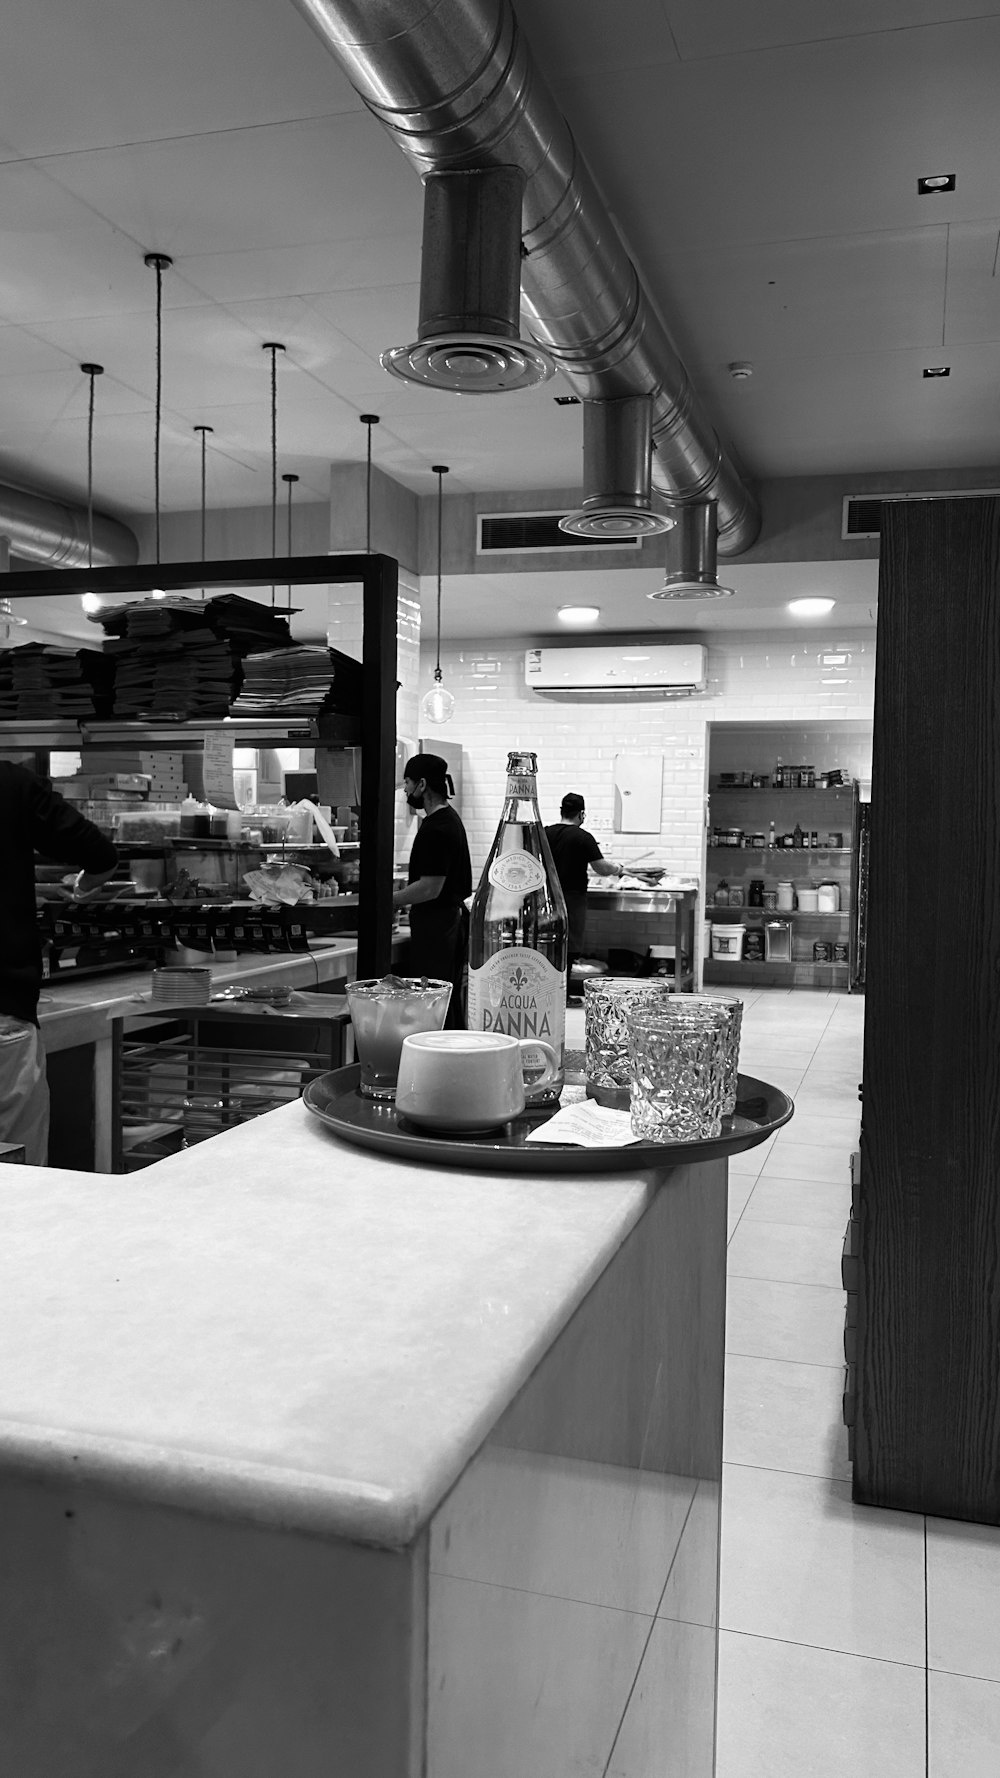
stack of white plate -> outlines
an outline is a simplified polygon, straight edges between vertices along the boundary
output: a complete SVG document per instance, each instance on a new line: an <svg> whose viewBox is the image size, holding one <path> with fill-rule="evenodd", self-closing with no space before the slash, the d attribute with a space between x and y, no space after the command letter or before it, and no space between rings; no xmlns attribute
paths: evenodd
<svg viewBox="0 0 1000 1778"><path fill-rule="evenodd" d="M159 1006L188 1006L208 1003L211 997L212 978L210 968L202 966L166 966L152 970L151 999L153 1004Z"/></svg>

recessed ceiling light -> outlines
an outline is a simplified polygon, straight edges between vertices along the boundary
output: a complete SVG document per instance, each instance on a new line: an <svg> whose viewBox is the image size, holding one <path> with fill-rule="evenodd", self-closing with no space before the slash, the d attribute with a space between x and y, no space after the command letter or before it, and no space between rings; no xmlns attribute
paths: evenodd
<svg viewBox="0 0 1000 1778"><path fill-rule="evenodd" d="M788 603L787 608L794 615L803 617L824 616L834 608L835 600L827 598L810 597L793 600Z"/></svg>
<svg viewBox="0 0 1000 1778"><path fill-rule="evenodd" d="M933 366L924 368L922 374L924 379L946 378L950 376L950 366Z"/></svg>
<svg viewBox="0 0 1000 1778"><path fill-rule="evenodd" d="M747 361L732 361L728 365L729 374L733 380L749 380L753 374L753 365Z"/></svg>
<svg viewBox="0 0 1000 1778"><path fill-rule="evenodd" d="M574 627L583 627L596 623L600 616L600 608L595 606L582 606L564 606L559 608L558 613L559 621L566 625Z"/></svg>
<svg viewBox="0 0 1000 1778"><path fill-rule="evenodd" d="M152 599L157 600L164 600L169 596L167 592L161 589L153 589L151 592Z"/></svg>
<svg viewBox="0 0 1000 1778"><path fill-rule="evenodd" d="M956 174L942 174L918 178L917 187L919 195L936 195L949 192L954 192L956 188Z"/></svg>
<svg viewBox="0 0 1000 1778"><path fill-rule="evenodd" d="M101 599L96 593L86 592L81 595L81 604L84 611L90 613L95 613L101 609Z"/></svg>

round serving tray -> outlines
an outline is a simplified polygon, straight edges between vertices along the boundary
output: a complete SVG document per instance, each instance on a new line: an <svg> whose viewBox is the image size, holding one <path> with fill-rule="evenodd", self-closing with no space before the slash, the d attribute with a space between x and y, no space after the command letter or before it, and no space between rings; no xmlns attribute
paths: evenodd
<svg viewBox="0 0 1000 1778"><path fill-rule="evenodd" d="M304 1095L305 1106L328 1128L349 1143L407 1160L493 1171L537 1173L617 1173L726 1157L760 1144L791 1118L794 1108L791 1099L778 1088L749 1076L739 1075L736 1113L724 1119L722 1135L711 1140L660 1144L637 1142L624 1147L590 1148L567 1144L527 1144L527 1135L553 1114L550 1110L522 1115L491 1135L473 1137L421 1131L397 1113L394 1105L370 1101L359 1094L360 1066L356 1064L321 1075L307 1086Z"/></svg>

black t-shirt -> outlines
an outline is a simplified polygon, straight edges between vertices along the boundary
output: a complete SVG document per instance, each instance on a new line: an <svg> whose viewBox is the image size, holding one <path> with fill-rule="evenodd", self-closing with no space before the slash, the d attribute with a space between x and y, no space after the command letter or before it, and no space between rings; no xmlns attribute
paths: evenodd
<svg viewBox="0 0 1000 1778"><path fill-rule="evenodd" d="M472 892L471 860L464 825L452 805L446 804L423 817L413 841L408 868L408 884L422 877L444 877L441 894L434 901L412 905L409 909L411 932L417 933L453 923L458 908Z"/></svg>
<svg viewBox="0 0 1000 1778"><path fill-rule="evenodd" d="M112 869L118 859L114 845L51 787L20 766L0 761L0 1013L35 1023L42 975L41 950L36 918L34 856L36 851L55 862L98 873Z"/></svg>
<svg viewBox="0 0 1000 1778"><path fill-rule="evenodd" d="M544 828L564 895L586 893L588 881L588 865L604 857L594 837L584 828L561 822Z"/></svg>

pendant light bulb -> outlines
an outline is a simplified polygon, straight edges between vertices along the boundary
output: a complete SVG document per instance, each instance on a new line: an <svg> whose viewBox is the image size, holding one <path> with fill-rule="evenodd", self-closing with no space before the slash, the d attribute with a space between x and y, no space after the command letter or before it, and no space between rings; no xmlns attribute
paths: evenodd
<svg viewBox="0 0 1000 1778"><path fill-rule="evenodd" d="M421 703L421 717L437 726L450 720L454 714L455 702L454 696L443 686L440 660L441 644L442 550L443 500L443 477L448 471L448 466L436 465L431 467L438 480L437 511L437 587L436 610L436 661L433 686L425 695Z"/></svg>
<svg viewBox="0 0 1000 1778"><path fill-rule="evenodd" d="M439 669L435 676L435 683L421 701L421 715L423 719L436 725L442 725L452 718L455 708L455 697L443 686Z"/></svg>

